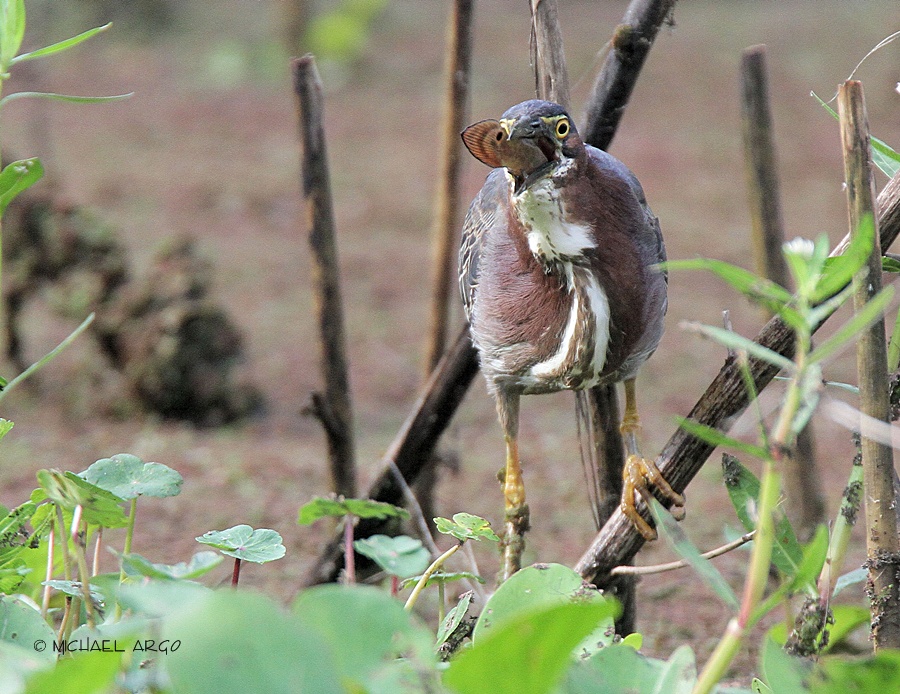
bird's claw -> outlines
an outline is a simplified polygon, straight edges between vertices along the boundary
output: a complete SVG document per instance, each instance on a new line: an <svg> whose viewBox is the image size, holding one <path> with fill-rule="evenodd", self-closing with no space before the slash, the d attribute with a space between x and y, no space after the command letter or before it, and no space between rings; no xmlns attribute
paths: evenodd
<svg viewBox="0 0 900 694"><path fill-rule="evenodd" d="M648 500L651 493L648 487L652 484L661 495L672 503L671 511L676 520L684 519L684 496L676 492L665 479L654 462L635 454L627 456L623 471L623 492L620 508L623 513L648 542L657 539L657 532L640 514L635 507L636 493L640 493L644 499Z"/></svg>

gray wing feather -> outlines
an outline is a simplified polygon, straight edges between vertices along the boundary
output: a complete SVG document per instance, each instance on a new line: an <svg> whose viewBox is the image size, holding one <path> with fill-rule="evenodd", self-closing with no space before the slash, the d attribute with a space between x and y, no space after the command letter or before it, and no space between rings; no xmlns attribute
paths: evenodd
<svg viewBox="0 0 900 694"><path fill-rule="evenodd" d="M498 224L506 224L508 186L504 169L495 169L487 178L483 187L472 203L466 215L463 227L459 259L459 283L466 317L470 320L478 284L480 259L483 239L486 233Z"/></svg>

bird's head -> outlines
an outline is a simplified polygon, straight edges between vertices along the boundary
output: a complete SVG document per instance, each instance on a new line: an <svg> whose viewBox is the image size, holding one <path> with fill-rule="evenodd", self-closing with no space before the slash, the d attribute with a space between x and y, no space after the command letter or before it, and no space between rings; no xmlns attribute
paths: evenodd
<svg viewBox="0 0 900 694"><path fill-rule="evenodd" d="M521 192L535 181L550 173L563 163L574 157L585 148L570 117L561 106L553 102L530 100L514 106L505 112L500 120L484 120L469 126L462 133L463 142L474 157L490 167L505 167L514 179L517 192Z"/></svg>

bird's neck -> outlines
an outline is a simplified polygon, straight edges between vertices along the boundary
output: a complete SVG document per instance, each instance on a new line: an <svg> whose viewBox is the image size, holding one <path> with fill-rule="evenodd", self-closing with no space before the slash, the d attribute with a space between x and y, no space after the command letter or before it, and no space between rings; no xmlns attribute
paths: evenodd
<svg viewBox="0 0 900 694"><path fill-rule="evenodd" d="M571 220L571 215L567 213L566 202L562 192L565 177L575 160L571 159L518 194L510 190L512 208L524 231L529 250L537 261L549 271L559 268L561 264L579 263L585 260L587 252L597 247L592 227Z"/></svg>

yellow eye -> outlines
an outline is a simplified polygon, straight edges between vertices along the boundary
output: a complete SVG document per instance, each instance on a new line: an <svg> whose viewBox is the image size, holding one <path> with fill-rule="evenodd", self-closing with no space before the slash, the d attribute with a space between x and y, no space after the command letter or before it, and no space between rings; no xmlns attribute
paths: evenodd
<svg viewBox="0 0 900 694"><path fill-rule="evenodd" d="M564 139L568 135L570 131L570 127L568 119L564 118L560 118L557 122L555 132L558 139Z"/></svg>

